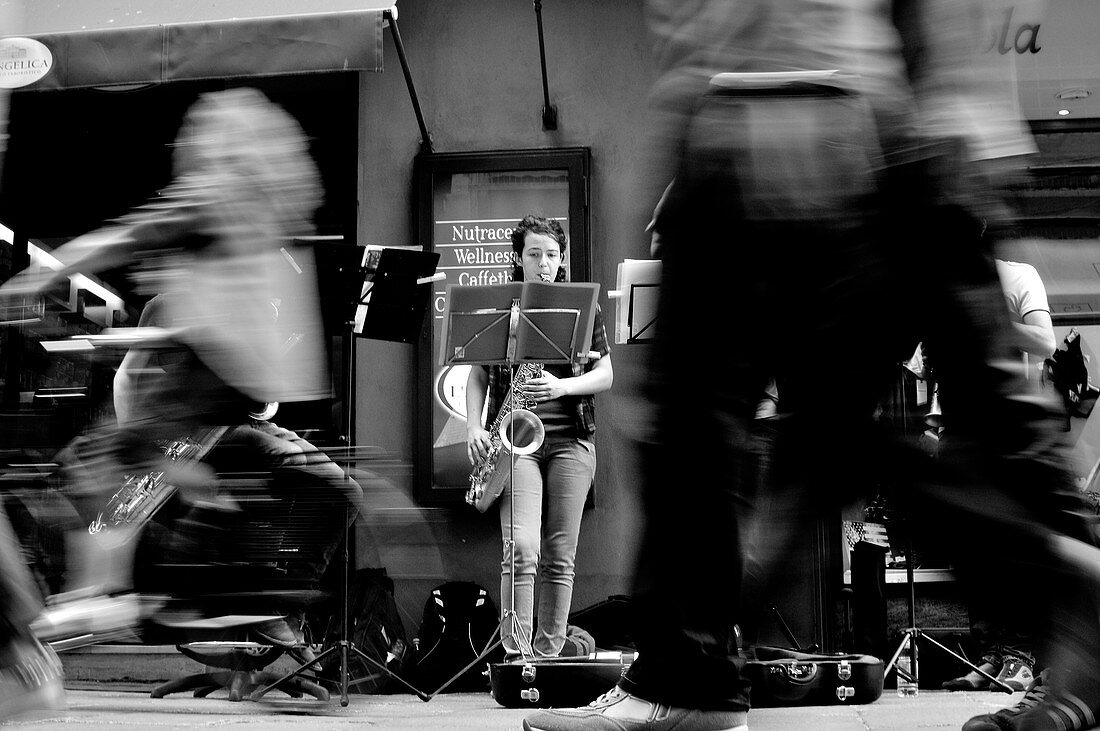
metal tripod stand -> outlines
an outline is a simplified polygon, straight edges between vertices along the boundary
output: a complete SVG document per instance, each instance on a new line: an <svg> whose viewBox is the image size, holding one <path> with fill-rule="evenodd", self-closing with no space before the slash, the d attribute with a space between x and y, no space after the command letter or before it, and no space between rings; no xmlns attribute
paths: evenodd
<svg viewBox="0 0 1100 731"><path fill-rule="evenodd" d="M505 637L504 628L509 627L510 635L515 641L520 652L521 659L525 661L534 654L529 642L521 630L518 615L515 609L515 507L514 500L509 499L509 535L505 542L508 551L511 576L509 606L503 610L501 619L484 648L475 658L428 696L433 697L443 691L477 665L485 660L494 650L503 645ZM515 446L515 418L509 418L508 425L511 432L507 441L513 448L509 450L509 480L507 488L510 495L513 488L514 466L517 452ZM509 361L508 366L514 381L516 370L514 365ZM513 416L516 412L514 397L509 405ZM536 450L541 443L541 438L538 444L533 445ZM521 453L526 453L528 449L522 449Z"/></svg>
<svg viewBox="0 0 1100 731"><path fill-rule="evenodd" d="M916 602L912 538L910 534L906 540L906 564L908 627L903 631L903 635L898 647L884 669L884 676L889 674L892 668L896 671L899 679L903 678L919 687L919 677L917 643L922 639L946 653L970 669L990 681L992 688L1010 694L1015 693L1014 689L983 670L967 659L943 644L917 627L915 612ZM896 665L899 658L907 650L909 654L910 664L909 673Z"/></svg>
<svg viewBox="0 0 1100 731"><path fill-rule="evenodd" d="M339 681L340 703L344 708L349 705L348 688L357 682L350 679L349 659L352 655L404 685L422 700L427 701L430 697L415 687L384 664L366 654L350 641L349 575L350 565L349 551L351 523L350 507L345 504L344 513L344 536L342 554L343 559L341 597L342 629L341 638L311 661L304 662L295 669L276 681L254 691L249 696L249 700L260 700L264 695L287 681L305 674L327 657L338 655L340 659ZM346 358L346 399L344 434L344 442L349 458L353 421L353 405L356 341L350 329L345 338L347 351ZM345 476L349 479L350 460L344 464ZM348 323L349 327L355 323Z"/></svg>

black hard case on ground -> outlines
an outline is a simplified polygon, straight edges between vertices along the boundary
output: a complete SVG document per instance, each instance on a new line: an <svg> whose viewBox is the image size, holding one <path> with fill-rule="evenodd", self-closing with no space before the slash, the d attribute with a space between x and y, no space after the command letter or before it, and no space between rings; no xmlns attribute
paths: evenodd
<svg viewBox="0 0 1100 731"><path fill-rule="evenodd" d="M535 707L539 708L584 706L615 686L634 658L634 652L595 652L587 657L534 659L490 664L489 669L492 696L500 705L510 708Z"/></svg>
<svg viewBox="0 0 1100 731"><path fill-rule="evenodd" d="M776 707L814 705L856 705L872 703L882 696L884 681L884 662L875 656L856 654L826 654L806 653L778 647L759 646L747 649L742 673L752 684L750 694L752 707ZM584 706L616 685L635 657L634 652L597 652L586 658L551 658L490 664L489 670L492 696L500 705L511 708L534 707L569 707Z"/></svg>
<svg viewBox="0 0 1100 731"><path fill-rule="evenodd" d="M823 654L805 653L778 647L759 646L745 650L747 658L742 673L751 683L750 697L752 707L773 707L815 705L855 705L872 703L882 695L884 681L884 662L877 657L857 654Z"/></svg>

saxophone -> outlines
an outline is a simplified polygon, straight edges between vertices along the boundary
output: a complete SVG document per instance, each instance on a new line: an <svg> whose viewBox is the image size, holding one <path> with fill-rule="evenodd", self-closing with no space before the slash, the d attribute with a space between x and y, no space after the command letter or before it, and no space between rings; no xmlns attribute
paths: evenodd
<svg viewBox="0 0 1100 731"><path fill-rule="evenodd" d="M524 395L523 388L528 379L542 376L543 366L539 363L522 363L518 369L505 398L491 426L487 429L491 435L490 447L485 457L477 463L469 476L470 486L465 497L466 503L474 506L481 512L485 512L510 484L510 471L501 467L510 452L519 455L533 453L541 446L545 433L542 422L533 412L536 403Z"/></svg>
<svg viewBox="0 0 1100 731"><path fill-rule="evenodd" d="M127 524L141 526L158 511L176 491L175 486L167 482L164 470L153 470L143 473L126 475L123 484L109 499L106 506L89 524L88 531L92 535ZM186 463L200 460L226 431L223 426L212 430L201 442L186 438L181 440L164 442L159 444L166 458L172 462Z"/></svg>

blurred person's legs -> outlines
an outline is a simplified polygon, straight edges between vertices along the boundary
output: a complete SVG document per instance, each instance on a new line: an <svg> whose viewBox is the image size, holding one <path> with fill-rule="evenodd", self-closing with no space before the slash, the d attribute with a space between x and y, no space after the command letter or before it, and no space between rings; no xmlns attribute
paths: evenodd
<svg viewBox="0 0 1100 731"><path fill-rule="evenodd" d="M746 200L733 173L750 167L729 152L756 148L736 141L731 118L707 130L704 111L691 135L705 144L687 150L674 195L659 223L666 252L661 302L661 339L654 348L658 443L646 450L644 493L646 527L637 567L638 657L615 693L583 710L536 713L527 727L548 730L614 728L618 719L628 719L639 728L665 728L689 718L699 728L727 728L739 723L736 716L707 715L748 709L748 694L733 655L730 628L738 613L738 519L746 513L739 477L750 439L754 403L770 374L784 382L784 422L775 445L772 499L781 506L772 555L780 555L809 519L883 477L898 482L916 524L936 525L972 590L991 592L1023 582L1028 591L1015 593L1008 626L1032 624L1041 635L1055 629L1052 662L1074 668L1070 695L1096 694L1098 628L1093 589L1053 554L1049 534L1088 538L1079 497L1072 496L1061 439L1048 404L1024 393L996 271L959 173L959 149L950 145L914 166L894 170L885 188L889 225L874 236L859 216L832 215L799 228L789 223L743 223L730 202ZM935 349L945 412L952 413L952 446L933 463L903 441L883 450L878 426L870 421L878 397L896 376L896 367L923 334ZM695 379L682 372L684 354L698 352L716 337L708 313L750 312L728 336L716 378ZM692 558L734 556L717 582L713 565ZM759 555L760 590L766 589L775 560ZM731 266L710 287L702 272L727 259ZM877 208L864 210L862 216L882 224ZM986 549L991 541L1002 548L992 562ZM759 194L761 181L754 179L745 188ZM851 460L847 445L857 445L860 458ZM663 712L664 726L651 722Z"/></svg>
<svg viewBox="0 0 1100 731"><path fill-rule="evenodd" d="M73 506L76 517L66 534L68 568L63 592L50 598L48 607L34 623L35 631L43 640L71 639L88 634L90 641L103 642L135 626L143 609L134 593L134 558L144 523L127 519L116 523L106 514L116 495L131 494L127 486L137 487L143 477L156 477L157 490L168 489L177 493L183 504L200 506L206 513L223 506L213 469L196 457L222 434L222 426L240 424L251 402L229 387L199 361L186 347L172 363L166 364L165 375L153 381L141 396L146 407L141 418L119 428L113 425L101 425L76 438L57 455L63 489ZM165 446L194 439L202 448L176 460L167 455ZM151 491L146 488L132 489L132 497L135 501ZM92 530L90 524L104 520L99 530Z"/></svg>
<svg viewBox="0 0 1100 731"><path fill-rule="evenodd" d="M31 624L37 636L44 641L71 640L79 636L96 637L96 641L105 641L127 631L139 620L138 598L133 594L133 568L139 528L125 521L115 524L109 514L111 506L121 506L132 500L122 497L128 477L140 478L153 473L154 458L141 439L134 442L132 433L111 428L96 428L70 442L57 456L59 479L72 510L65 520L65 567L62 591L47 598L47 607ZM94 523L103 530L92 529Z"/></svg>
<svg viewBox="0 0 1100 731"><path fill-rule="evenodd" d="M913 168L895 168L893 196L901 252L919 245L926 256L906 270L915 278L907 290L924 293L918 313L937 366L944 412L950 415L951 439L941 446L931 479L921 481L911 508L950 542L952 560L969 592L1005 598L998 621L1005 630L1035 636L1035 655L1059 678L1042 704L1020 718L1035 728L1051 728L1048 713L1070 719L1067 728L1087 728L1100 700L1100 632L1096 585L1053 549L1060 538L1089 548L1094 544L1094 523L1071 479L1058 404L1028 388L1013 341L989 244L983 237L974 191L960 173L961 146L948 144ZM987 552L990 544L999 546L995 557Z"/></svg>
<svg viewBox="0 0 1100 731"><path fill-rule="evenodd" d="M616 689L587 708L543 712L526 719L524 728L545 730L635 728L745 729L749 685L741 674L733 627L741 612L743 560L741 540L754 491L752 473L759 461L759 435L754 420L759 399L772 375L781 383L782 413L771 468L776 533L768 532L767 551L756 553L759 591L766 591L773 565L822 505L843 500L846 483L858 484L869 460L853 459L846 445L865 445L879 387L891 373L891 333L879 327L885 314L883 271L861 224L862 208L820 205L810 189L793 194L803 199L777 219L750 220L750 197L778 189L751 178L757 146L737 108L717 101L694 118L676 182L657 221L665 251L658 328L648 383L656 409L654 442L639 444L644 524L633 589L638 656ZM799 134L806 116L799 115L793 129L774 129L773 143L788 133L791 148L817 145ZM809 219L811 209L835 212L828 222ZM728 328L714 328L719 312L732 316ZM863 196L842 190L852 206ZM699 361L708 367L702 375L690 367ZM828 195L853 182L841 179ZM843 147L863 155L856 144Z"/></svg>
<svg viewBox="0 0 1100 731"><path fill-rule="evenodd" d="M30 624L38 615L42 607L41 599L23 557L2 505L0 505L0 721L27 711L64 707L63 669L57 656L37 640L30 628Z"/></svg>

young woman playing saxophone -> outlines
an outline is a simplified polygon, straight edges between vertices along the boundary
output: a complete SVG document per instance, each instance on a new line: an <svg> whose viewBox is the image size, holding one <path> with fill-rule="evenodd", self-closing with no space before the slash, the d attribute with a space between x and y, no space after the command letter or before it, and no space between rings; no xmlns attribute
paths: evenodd
<svg viewBox="0 0 1100 731"><path fill-rule="evenodd" d="M505 490L498 501L504 552L501 576L501 607L505 618L514 612L513 621L504 623L502 638L507 658L577 654L577 648L566 643L566 624L571 605L575 560L583 507L595 473L594 420L594 395L612 388L612 361L600 310L596 311L590 350L600 355L584 363L545 366L541 375L525 379L522 385L525 401L532 402L546 432L541 446L531 454L515 455L511 490ZM518 223L511 237L515 259L514 281L565 282L566 235L559 221L530 215ZM468 458L474 466L488 455L492 436L479 421L488 395L487 425L492 423L512 383L508 366L472 366L466 389ZM538 577L538 630L532 641L536 573ZM514 535L514 577L509 544Z"/></svg>

